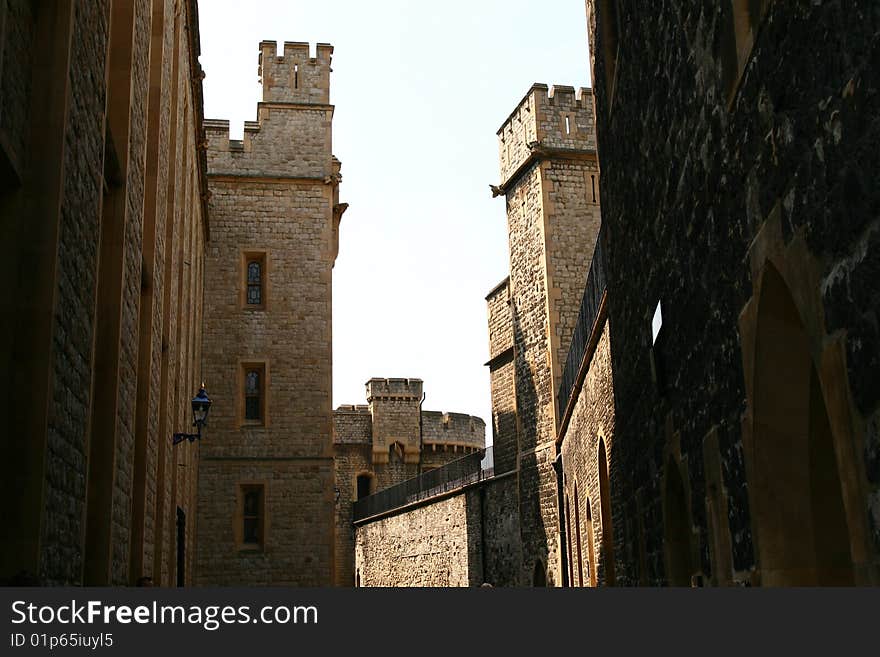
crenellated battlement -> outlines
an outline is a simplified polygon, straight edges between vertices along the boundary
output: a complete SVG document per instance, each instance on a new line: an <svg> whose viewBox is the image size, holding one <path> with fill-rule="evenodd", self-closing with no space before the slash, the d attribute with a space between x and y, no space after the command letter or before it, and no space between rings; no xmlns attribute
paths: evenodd
<svg viewBox="0 0 880 657"><path fill-rule="evenodd" d="M283 54L279 56L277 43L272 41L262 41L260 45L258 72L263 88L263 103L329 104L329 84L333 45L322 43L316 44L316 57L311 57L310 44L303 42L283 42Z"/></svg>
<svg viewBox="0 0 880 657"><path fill-rule="evenodd" d="M263 87L263 101L258 104L256 120L245 122L242 139L230 139L230 121L213 119L204 121L209 173L214 176L251 176L316 180L323 184L339 185L339 162L332 155L332 121L334 109L329 103L330 66L333 47L328 44L317 44L315 57L311 57L309 43L285 42L280 56L276 42L264 41L260 43L259 70ZM333 230L337 229L338 219L335 215ZM332 251L336 251L335 234ZM334 210L340 204L334 199Z"/></svg>
<svg viewBox="0 0 880 657"><path fill-rule="evenodd" d="M421 379L397 378L386 379L378 378L373 378L366 383L367 401L371 403L375 400L386 399L393 399L414 401L421 400L423 391L423 382Z"/></svg>
<svg viewBox="0 0 880 657"><path fill-rule="evenodd" d="M551 87L541 83L535 83L498 130L502 185L507 182L539 149L557 149L573 152L595 152L596 146L592 90L588 88L576 89L566 85L555 85Z"/></svg>
<svg viewBox="0 0 880 657"><path fill-rule="evenodd" d="M478 417L460 413L451 413L432 411L423 411L422 416L422 429L423 449L434 449L434 446L463 446L481 448L485 447L485 422Z"/></svg>

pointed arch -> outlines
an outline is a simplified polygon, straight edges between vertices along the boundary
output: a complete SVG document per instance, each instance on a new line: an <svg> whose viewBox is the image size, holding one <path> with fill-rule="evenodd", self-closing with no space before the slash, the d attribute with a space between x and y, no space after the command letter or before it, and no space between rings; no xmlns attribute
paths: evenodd
<svg viewBox="0 0 880 657"><path fill-rule="evenodd" d="M756 324L752 410L754 488L753 511L762 581L765 585L843 585L854 583L849 532L831 426L819 376L811 352L811 343L792 295L777 268L768 262L762 273Z"/></svg>
<svg viewBox="0 0 880 657"><path fill-rule="evenodd" d="M610 487L610 477L608 461L604 437L600 437L599 442L598 458L599 492L601 536L601 553L606 585L611 586L615 585L615 575L612 510Z"/></svg>

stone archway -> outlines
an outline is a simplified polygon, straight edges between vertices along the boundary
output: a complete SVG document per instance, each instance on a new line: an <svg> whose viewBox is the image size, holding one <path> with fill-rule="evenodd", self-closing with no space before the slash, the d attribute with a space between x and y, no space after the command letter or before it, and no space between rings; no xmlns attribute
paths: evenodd
<svg viewBox="0 0 880 657"><path fill-rule="evenodd" d="M740 313L739 322L746 404L742 427L742 444L748 484L749 505L756 558L755 582L768 585L852 583L871 584L878 582L878 570L866 513L867 483L864 459L864 420L855 405L849 384L845 330L827 333L822 289L825 272L822 262L814 256L801 232L784 238L779 202L757 232L749 251L753 294ZM782 482L801 487L799 496L783 490ZM800 543L799 552L783 554L795 540ZM790 509L796 496L801 509L783 513L782 508ZM772 497L782 492L785 506ZM847 566L842 563L847 548L849 553Z"/></svg>
<svg viewBox="0 0 880 657"><path fill-rule="evenodd" d="M850 540L830 422L819 376L812 358L809 339L787 286L776 268L768 263L763 272L757 317L753 392L754 502L753 514L758 535L758 555L764 585L844 585L853 583Z"/></svg>

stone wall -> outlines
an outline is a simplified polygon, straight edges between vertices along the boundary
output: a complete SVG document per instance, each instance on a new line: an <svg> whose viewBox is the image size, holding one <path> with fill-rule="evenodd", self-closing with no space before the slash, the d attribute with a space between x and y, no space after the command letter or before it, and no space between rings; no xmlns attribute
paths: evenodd
<svg viewBox="0 0 880 657"><path fill-rule="evenodd" d="M177 533L161 542L161 526L176 523L176 508L192 510L195 448L178 447L184 468L166 466L158 454L170 451L170 433L181 428L198 379L201 261L208 227L200 192L204 186L203 160L196 149L201 139L201 80L198 62L198 24L195 2L141 0L123 6L97 2L75 2L27 15L25 3L4 3L0 25L0 76L5 100L25 112L0 111L0 131L16 124L14 144L25 145L30 158L13 187L0 186L3 209L18 219L4 224L3 253L17 297L3 295L2 363L16 363L11 387L3 397L12 433L31 437L21 445L4 445L4 499L12 500L5 509L2 579L19 573L49 584L134 584L142 575L167 585L176 579ZM167 284L166 262L182 270L187 272L173 291ZM173 196L168 179L188 181L189 196ZM158 354L174 350L177 369L169 374ZM175 308L183 304L189 322L176 329ZM193 539L191 522L181 551L191 559ZM178 123L181 140L169 139L169 125ZM13 80L7 63L21 66ZM178 227L164 235L165 225Z"/></svg>
<svg viewBox="0 0 880 657"><path fill-rule="evenodd" d="M478 586L485 582L498 586L508 586L515 583L519 567L519 529L515 514L501 513L516 501L515 476L506 476L489 480L402 512L392 512L380 518L356 525L355 552L356 581L362 586L421 586L444 587Z"/></svg>
<svg viewBox="0 0 880 657"><path fill-rule="evenodd" d="M623 3L590 2L597 124L602 165L603 218L609 231L609 308L617 417L615 462L630 476L614 481L615 517L644 502L645 539L635 536L636 527L616 524L619 556L628 562L625 581L634 583L637 564L629 547L643 540L648 551L648 582L671 582L667 484L679 474L685 485L678 504L687 523L691 573L713 582L816 583L831 572L815 565L814 555L782 557L772 548L817 521L822 542L837 532L849 553L843 568L852 582L880 582L880 503L877 451L880 407L880 301L876 285L880 248L878 132L878 13L868 4L759 2L755 3L709 2L657 5L635 17ZM791 474L809 468L805 445L819 445L817 435L825 441L828 486L820 493L821 476L794 503L780 500ZM838 508L792 528L783 517L769 522L779 509L804 508L806 496L818 495ZM811 439L794 441L782 467L771 467L772 448L783 435L806 435L796 424L812 416ZM650 321L660 300L664 325L655 348ZM796 347L804 364L803 375L780 363ZM782 423L766 414L790 402ZM785 316L774 339L767 318ZM659 367L664 386L651 373Z"/></svg>
<svg viewBox="0 0 880 657"><path fill-rule="evenodd" d="M600 440L604 441L607 453L614 453L614 395L611 364L610 330L607 323L601 317L595 328L599 336L595 349L586 353L587 370L582 384L572 391L576 399L565 429L559 436L564 474L565 526L570 586L604 585L608 583L606 557L601 548L608 528L604 526L601 508L598 453ZM615 462L611 460L609 467L612 494L621 487L616 482L621 474ZM623 519L612 516L611 523L623 523ZM637 517L627 517L634 522L639 522ZM612 504L613 509L620 504Z"/></svg>
<svg viewBox="0 0 880 657"><path fill-rule="evenodd" d="M519 451L516 406L515 371L513 355L513 324L511 312L509 277L492 291L487 297L489 325L489 353L490 383L492 404L493 444L496 471L500 473L516 469Z"/></svg>

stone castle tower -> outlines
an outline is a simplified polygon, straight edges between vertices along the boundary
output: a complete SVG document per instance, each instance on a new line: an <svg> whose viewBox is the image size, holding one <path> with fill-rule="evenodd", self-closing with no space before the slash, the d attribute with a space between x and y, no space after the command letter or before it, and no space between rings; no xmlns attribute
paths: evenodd
<svg viewBox="0 0 880 657"><path fill-rule="evenodd" d="M209 441L204 441L199 476L199 547L196 583L219 585L270 585L321 586L334 582L334 486L331 384L331 314L332 270L338 250L338 227L346 205L338 202L340 163L332 154L332 107L329 95L332 46L318 43L316 56L311 58L309 44L285 42L280 55L274 42L262 42L259 60L263 91L256 122L246 122L243 141L229 140L229 121L206 121L212 241L206 257L204 339L205 378L214 400Z"/></svg>
<svg viewBox="0 0 880 657"><path fill-rule="evenodd" d="M601 221L598 194L599 175L591 90L535 84L499 129L501 184L492 187L494 195L506 198L509 239L510 277L488 294L494 443L496 471L518 469L523 583L560 582L559 524L555 464L557 454L555 439L558 422L557 393Z"/></svg>

